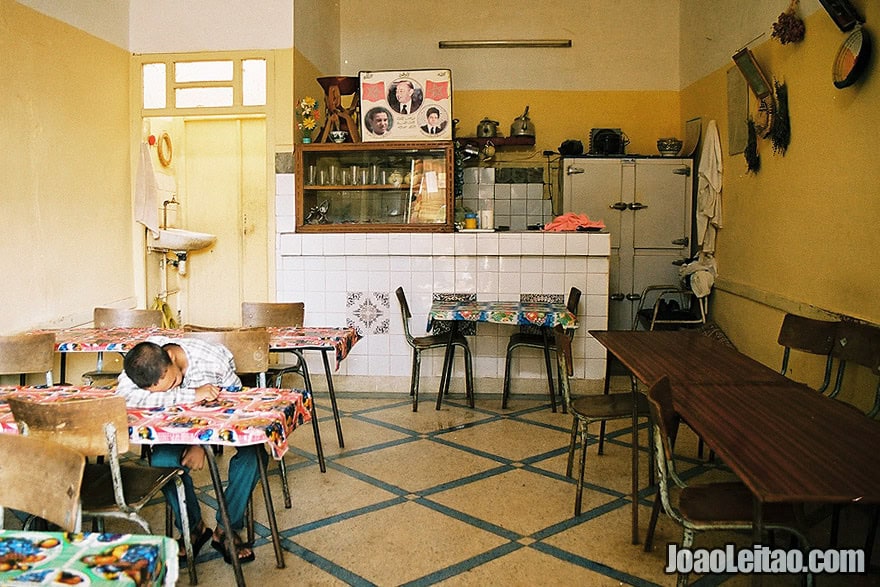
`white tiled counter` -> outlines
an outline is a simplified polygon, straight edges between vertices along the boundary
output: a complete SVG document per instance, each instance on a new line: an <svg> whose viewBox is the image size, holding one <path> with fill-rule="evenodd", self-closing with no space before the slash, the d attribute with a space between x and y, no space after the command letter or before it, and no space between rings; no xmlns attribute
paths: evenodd
<svg viewBox="0 0 880 587"><path fill-rule="evenodd" d="M607 327L610 235L598 233L521 232L420 234L303 234L279 232L277 236L277 301L304 301L306 326L356 325L364 336L334 376L334 384L344 391L395 391L408 393L411 369L411 350L405 341L399 307L394 292L398 286L404 287L413 315L411 329L416 336L426 333L427 315L434 294L475 294L477 300L519 300L522 294L554 294L564 300L573 285L584 293L578 310L579 328L574 340L574 389L595 389L604 376L605 351L586 331ZM513 327L479 323L477 335L469 337L473 353L477 393L499 393L502 386L506 346ZM512 369L513 393L546 393L546 375L541 352L519 349ZM442 350L423 357L421 391L428 397L435 395L442 365ZM324 383L318 354L309 359L316 387ZM458 352L452 389L463 390L463 365Z"/></svg>

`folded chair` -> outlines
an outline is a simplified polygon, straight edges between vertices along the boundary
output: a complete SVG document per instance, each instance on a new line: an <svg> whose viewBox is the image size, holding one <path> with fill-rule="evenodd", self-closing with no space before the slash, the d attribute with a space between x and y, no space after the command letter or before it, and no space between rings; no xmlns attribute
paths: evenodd
<svg viewBox="0 0 880 587"><path fill-rule="evenodd" d="M119 455L129 450L128 421L125 400L120 396L109 395L105 397L43 403L30 401L13 396L7 398L12 414L22 433L41 440L54 442L78 451L85 457L104 457L105 463L85 465L81 489L82 515L96 517L99 530L103 530L103 518L108 517L132 521L150 534L150 525L139 512L169 483L175 483L182 511L186 512L184 488L181 478L184 470L177 468L163 468L119 463ZM188 519L182 515L181 524L191 584L196 584L197 580Z"/></svg>
<svg viewBox="0 0 880 587"><path fill-rule="evenodd" d="M695 534L704 531L753 531L754 499L750 490L741 482L720 482L687 485L676 473L673 449L681 419L673 407L673 391L668 378L664 376L648 390L648 403L650 409L659 489L652 513L645 545L646 552L651 549L655 529L660 507L683 528L682 550L692 548ZM793 504L764 504L764 526L769 530L783 530L795 536L805 552L809 552L809 543L800 529ZM676 504L672 499L670 481L681 490ZM678 574L677 584L683 586L687 584L687 574Z"/></svg>
<svg viewBox="0 0 880 587"><path fill-rule="evenodd" d="M558 326L553 329L557 343L557 360L559 368L559 384L565 402L572 417L572 426L566 473L566 477L572 477L575 450L579 439L581 448L574 512L575 517L581 514L588 439L588 426L593 422L632 418L633 409L633 397L632 392L609 393L609 385L606 379L604 394L583 395L573 398L570 391L569 378L573 373L571 341L562 327ZM637 409L640 417L648 415L647 401L642 394L637 394ZM600 441L598 455L604 452Z"/></svg>
<svg viewBox="0 0 880 587"><path fill-rule="evenodd" d="M411 333L409 324L412 315L403 288L399 286L395 292L399 303L405 336L408 344L413 350L411 384L410 394L413 398L413 412L418 411L418 401L421 355L423 351L434 349L446 349L448 341L448 334L439 334L414 337ZM457 332L453 340L453 358L455 346L462 348L464 353L466 377L466 392L470 407L474 407L474 396L472 358L468 342L465 336ZM442 396L448 392L451 377L441 380L441 389L438 396L437 409L439 409Z"/></svg>
<svg viewBox="0 0 880 587"><path fill-rule="evenodd" d="M550 353L557 351L554 335L546 332L537 333L532 332L533 328L525 328L519 332L512 334L507 345L502 402L502 409L506 408L510 390L510 375L513 351L519 348L527 348L538 349L543 351L547 371L548 383L552 411L556 413L556 396L553 381L553 371ZM582 293L577 287L571 287L566 305L569 311L576 315ZM574 330L565 334L570 338L574 335ZM563 413L568 409L563 399ZM548 338L548 345L545 347L545 334Z"/></svg>
<svg viewBox="0 0 880 587"><path fill-rule="evenodd" d="M0 434L0 530L3 529L4 513L3 509L7 507L30 514L24 526L25 530L29 529L31 521L35 518L43 519L58 526L65 532L81 532L80 491L86 461L81 453L71 448L49 441L13 434Z"/></svg>

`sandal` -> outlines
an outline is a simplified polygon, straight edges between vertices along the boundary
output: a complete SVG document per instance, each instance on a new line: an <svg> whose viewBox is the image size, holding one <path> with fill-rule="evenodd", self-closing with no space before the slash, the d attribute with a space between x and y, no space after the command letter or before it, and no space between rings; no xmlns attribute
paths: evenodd
<svg viewBox="0 0 880 587"><path fill-rule="evenodd" d="M247 543L243 543L238 535L234 533L233 539L237 549L243 548L247 548L251 550L250 554L243 555L238 551L238 560L240 564L251 562L255 560L255 553L254 553L251 545ZM226 547L225 536L219 541L212 538L211 543L212 548L218 552L223 556L223 560L228 564L232 564L232 559Z"/></svg>
<svg viewBox="0 0 880 587"><path fill-rule="evenodd" d="M199 537L194 537L191 539L194 558L197 558L201 548L213 537L213 533L209 528L205 527ZM187 558L185 551L185 546L183 538L181 537L177 539L180 549L184 553L178 555L179 563L183 564L186 562Z"/></svg>

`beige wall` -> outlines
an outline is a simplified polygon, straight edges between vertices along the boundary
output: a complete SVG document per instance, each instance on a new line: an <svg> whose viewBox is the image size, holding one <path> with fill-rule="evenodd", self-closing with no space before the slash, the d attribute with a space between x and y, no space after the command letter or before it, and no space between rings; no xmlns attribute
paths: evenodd
<svg viewBox="0 0 880 587"><path fill-rule="evenodd" d="M4 277L3 310L0 314L0 333L12 333L41 325L72 324L90 321L94 305L135 304L131 262L131 185L129 175L129 54L122 49L9 0L0 0L0 126L4 143L0 160L3 228L0 243L0 275Z"/></svg>
<svg viewBox="0 0 880 587"><path fill-rule="evenodd" d="M779 366L782 352L775 340L785 311L819 315L824 310L880 324L880 296L876 294L880 215L880 167L875 161L880 123L880 82L875 65L855 86L840 90L831 85L831 63L845 37L822 9L806 19L806 38L799 44L784 46L772 39L751 46L766 74L788 85L792 140L785 156L773 154L769 140L758 141L762 167L758 174L748 174L743 156L727 154L727 115L726 74L733 61L682 91L682 118L697 116L718 121L724 151L724 226L718 237L719 283L712 300L712 314L742 350L770 365ZM848 388L859 387L859 392L847 398L869 408L877 378L853 368ZM855 2L869 23L880 20L880 5L873 2ZM795 378L818 371L816 361L798 360L793 365Z"/></svg>

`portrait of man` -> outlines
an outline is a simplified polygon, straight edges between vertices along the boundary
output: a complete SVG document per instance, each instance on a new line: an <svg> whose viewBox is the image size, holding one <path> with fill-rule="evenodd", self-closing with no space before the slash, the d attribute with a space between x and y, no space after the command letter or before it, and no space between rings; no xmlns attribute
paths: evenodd
<svg viewBox="0 0 880 587"><path fill-rule="evenodd" d="M440 134L445 128L447 124L447 120L441 120L441 110L435 106L431 106L426 111L426 123L419 128L425 133L431 135Z"/></svg>
<svg viewBox="0 0 880 587"><path fill-rule="evenodd" d="M389 92L388 99L389 106L396 112L402 114L412 114L416 112L422 104L423 98L422 89L414 84L411 80L403 79L393 84Z"/></svg>
<svg viewBox="0 0 880 587"><path fill-rule="evenodd" d="M391 113L386 109L381 107L377 107L368 111L364 121L369 132L376 136L383 136L391 129L392 123Z"/></svg>

